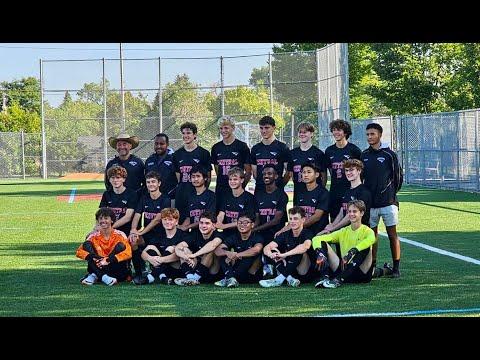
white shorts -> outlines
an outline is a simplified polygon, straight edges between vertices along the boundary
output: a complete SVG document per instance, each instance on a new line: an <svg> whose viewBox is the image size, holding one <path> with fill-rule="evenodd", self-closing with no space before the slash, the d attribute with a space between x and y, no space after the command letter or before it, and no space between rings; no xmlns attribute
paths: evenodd
<svg viewBox="0 0 480 360"><path fill-rule="evenodd" d="M397 225L398 223L398 207L395 205L390 205L385 207L379 208L371 208L370 211L370 220L369 220L371 228L378 227L379 222L381 216L386 227Z"/></svg>

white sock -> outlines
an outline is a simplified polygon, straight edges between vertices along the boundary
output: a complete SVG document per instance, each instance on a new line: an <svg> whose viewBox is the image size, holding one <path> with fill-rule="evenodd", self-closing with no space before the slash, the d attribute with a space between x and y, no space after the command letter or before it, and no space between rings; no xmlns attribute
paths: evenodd
<svg viewBox="0 0 480 360"><path fill-rule="evenodd" d="M111 277L106 274L104 274L101 279L103 282L108 282L110 278Z"/></svg>
<svg viewBox="0 0 480 360"><path fill-rule="evenodd" d="M190 274L190 273L186 275L186 278L190 280L193 280L194 278L194 274Z"/></svg>
<svg viewBox="0 0 480 360"><path fill-rule="evenodd" d="M96 279L95 280L99 279L98 278L98 276L94 273L93 273L88 274Z"/></svg>
<svg viewBox="0 0 480 360"><path fill-rule="evenodd" d="M285 276L281 274L279 274L275 279L276 282L281 284L282 283L284 282L285 278Z"/></svg>
<svg viewBox="0 0 480 360"><path fill-rule="evenodd" d="M290 275L286 278L288 282L291 282L294 278Z"/></svg>
<svg viewBox="0 0 480 360"><path fill-rule="evenodd" d="M148 273L147 278L149 282L149 283L153 283L155 279L154 279L153 275L149 274Z"/></svg>

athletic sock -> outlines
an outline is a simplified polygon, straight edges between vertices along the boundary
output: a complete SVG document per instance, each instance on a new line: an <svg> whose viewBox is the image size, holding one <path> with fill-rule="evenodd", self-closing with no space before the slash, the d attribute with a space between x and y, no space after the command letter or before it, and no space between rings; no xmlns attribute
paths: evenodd
<svg viewBox="0 0 480 360"><path fill-rule="evenodd" d="M398 271L399 267L400 260L393 260L393 271Z"/></svg>
<svg viewBox="0 0 480 360"><path fill-rule="evenodd" d="M280 274L275 278L275 281L278 283L283 283L285 279L286 279L284 275Z"/></svg>

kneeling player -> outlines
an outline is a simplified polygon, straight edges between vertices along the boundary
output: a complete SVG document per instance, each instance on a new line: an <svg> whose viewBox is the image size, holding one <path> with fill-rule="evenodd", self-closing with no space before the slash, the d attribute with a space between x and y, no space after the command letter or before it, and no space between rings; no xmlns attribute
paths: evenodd
<svg viewBox="0 0 480 360"><path fill-rule="evenodd" d="M215 225L217 221L215 214L209 211L205 211L200 217L199 224L199 232L195 232L190 235L187 240L180 243L175 247L175 253L180 259L182 272L184 270L185 278L175 278L175 284L182 286L198 285L202 282L211 282L212 278L219 272L219 268L218 264L214 262L215 258L214 251L222 241L221 235L216 230Z"/></svg>
<svg viewBox="0 0 480 360"><path fill-rule="evenodd" d="M109 208L100 208L95 214L100 230L94 232L89 235L87 239L76 251L76 256L87 261L88 265L87 269L89 274L80 282L85 285L92 285L100 279L108 286L114 285L119 281L125 281L130 274L128 261L132 256L132 251L126 235L122 232L113 228L112 226L116 218L114 211Z"/></svg>
<svg viewBox="0 0 480 360"><path fill-rule="evenodd" d="M263 248L263 238L257 233L253 233L252 230L255 220L255 215L243 213L238 217L237 226L238 231L233 235L225 239L215 250L215 254L220 261L220 265L226 277L219 281L215 282L215 286L228 287L236 287L240 283L253 283L258 281L258 276L261 264L260 255Z"/></svg>
<svg viewBox="0 0 480 360"><path fill-rule="evenodd" d="M375 241L375 235L372 229L367 226L362 224L362 217L365 212L365 203L361 200L353 200L348 203L348 214L351 224L341 229L325 235L317 236L313 238L313 248L316 249L317 258L316 263L321 276L325 277L317 282L315 287L335 288L341 286L344 282L357 283L367 283L371 281L372 273L372 246ZM340 243L340 249L341 257L338 256L328 243Z"/></svg>
<svg viewBox="0 0 480 360"><path fill-rule="evenodd" d="M272 279L262 280L258 283L263 287L274 287L281 286L286 279L288 284L293 287L298 287L301 281L293 276L302 276L304 281L308 281L313 265L312 266L313 253L311 250L311 244L312 234L309 229L304 229L305 218L306 214L304 209L296 205L288 211L289 217L289 230L283 232L279 235L264 248L264 253L266 257L273 260L276 264L278 276Z"/></svg>

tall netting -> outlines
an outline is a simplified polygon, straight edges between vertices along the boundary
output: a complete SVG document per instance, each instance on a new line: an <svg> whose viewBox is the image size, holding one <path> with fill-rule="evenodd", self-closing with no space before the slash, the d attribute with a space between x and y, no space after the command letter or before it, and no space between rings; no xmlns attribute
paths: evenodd
<svg viewBox="0 0 480 360"><path fill-rule="evenodd" d="M37 177L41 176L41 133L0 132L0 178L16 178Z"/></svg>

